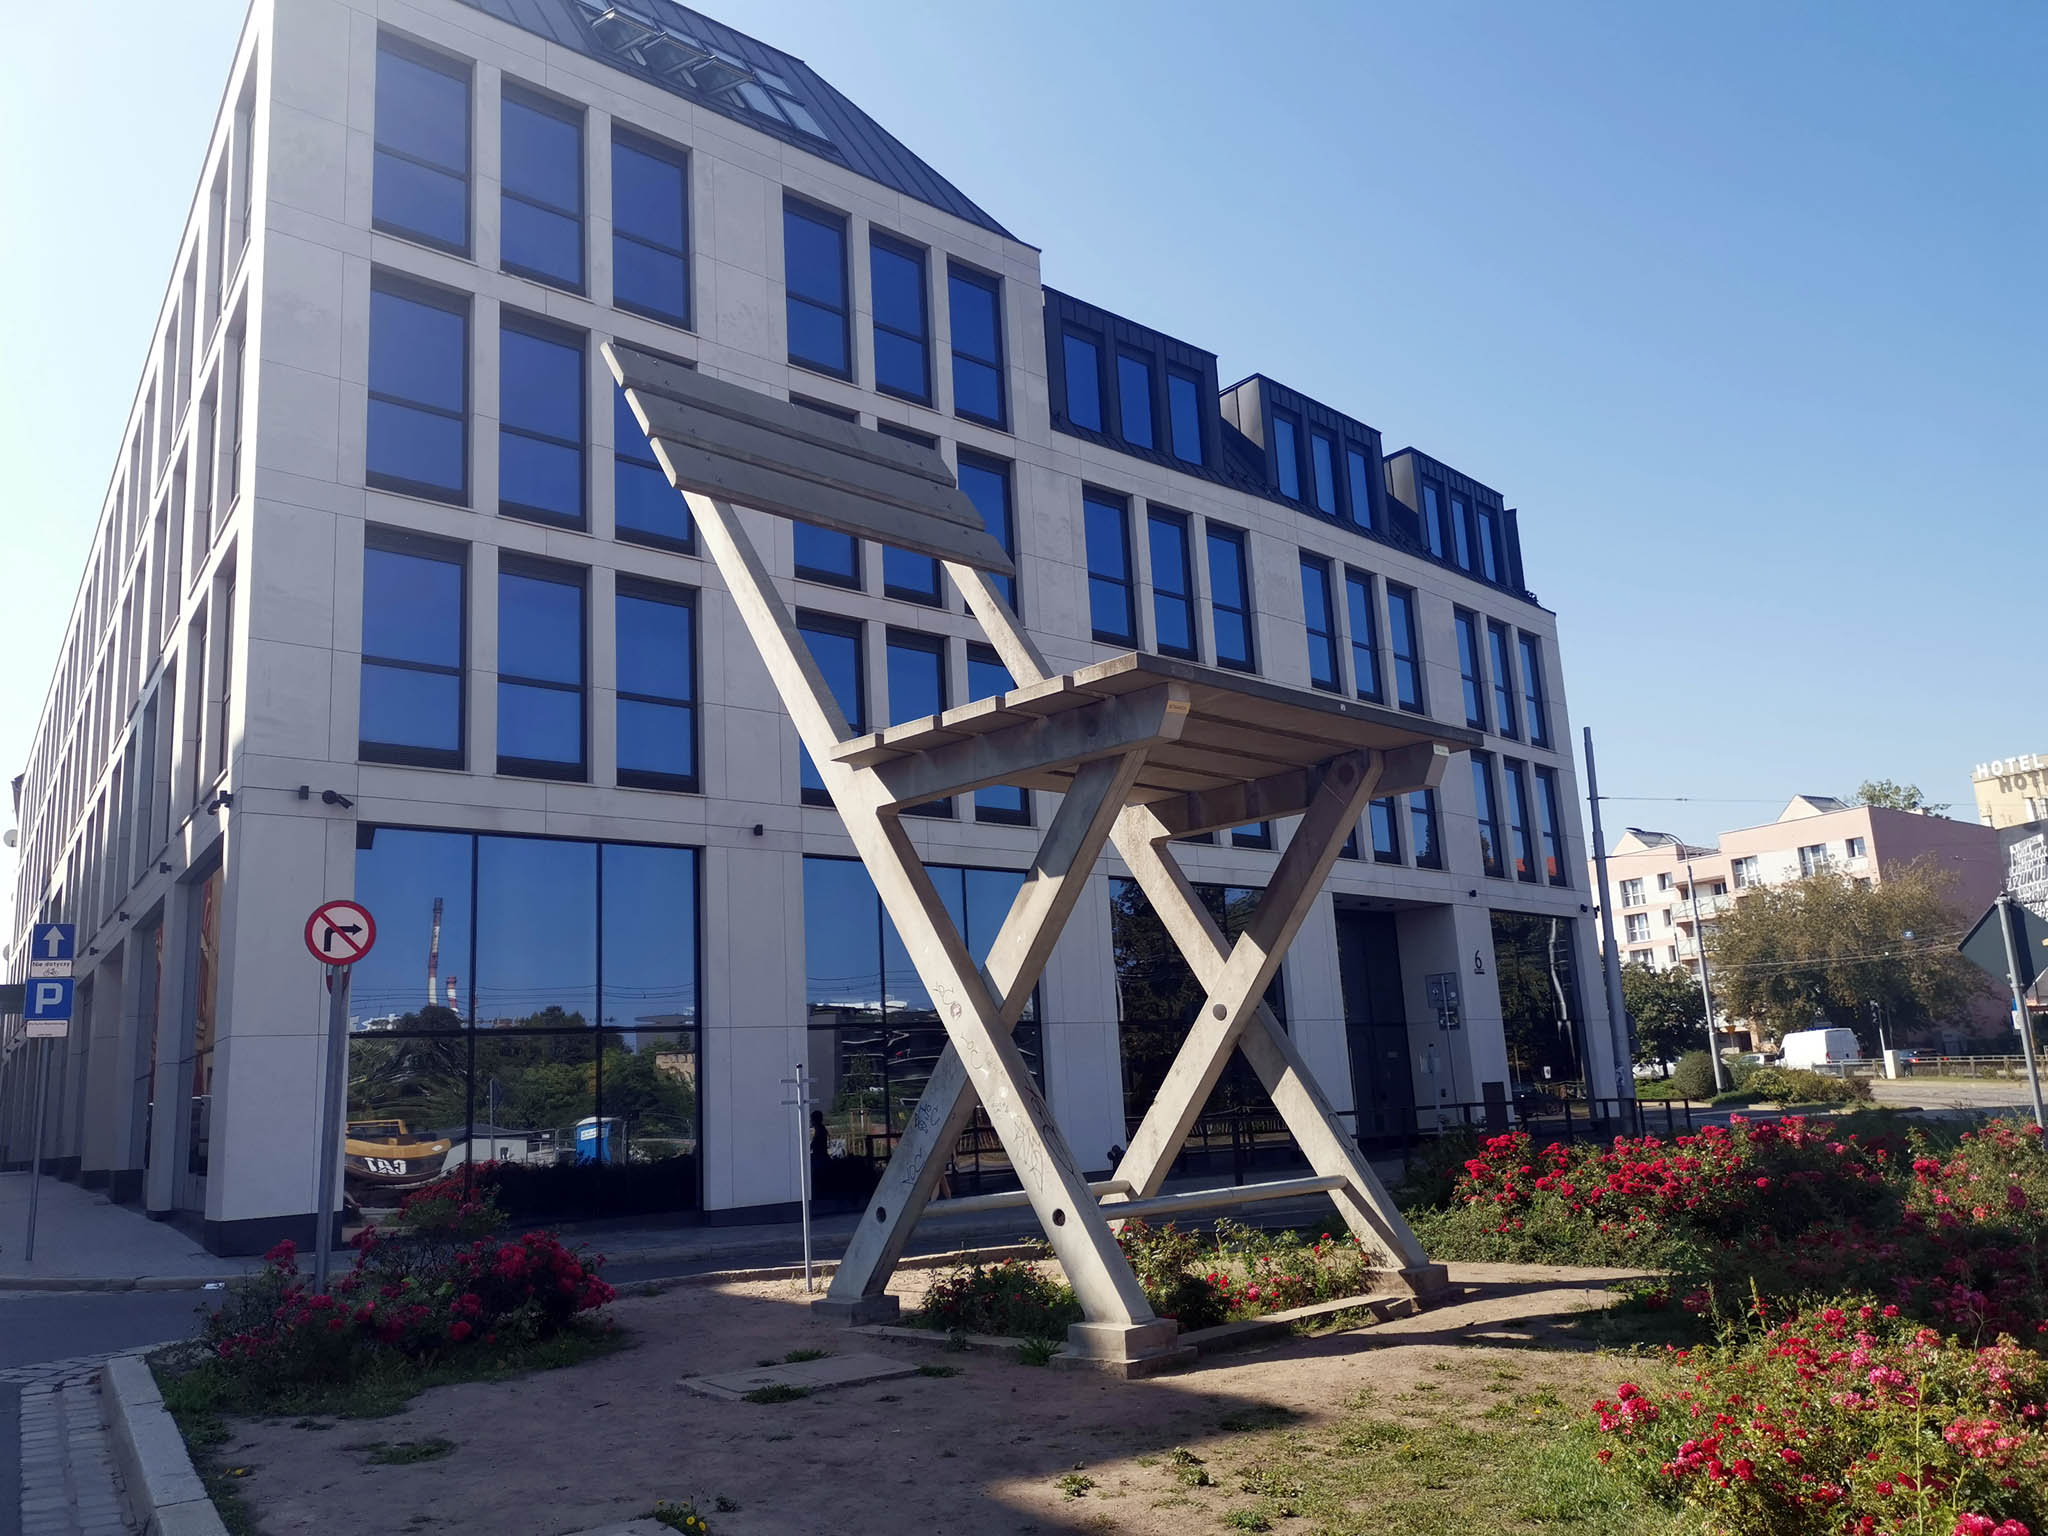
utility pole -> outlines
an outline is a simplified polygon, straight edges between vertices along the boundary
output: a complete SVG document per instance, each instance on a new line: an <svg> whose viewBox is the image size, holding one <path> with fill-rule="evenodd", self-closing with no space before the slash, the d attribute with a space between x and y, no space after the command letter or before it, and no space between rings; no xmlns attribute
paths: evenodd
<svg viewBox="0 0 2048 1536"><path fill-rule="evenodd" d="M1694 941L1699 952L1699 979L1705 1010L1709 1053L1717 1095L1728 1090L1719 1050L1714 1019L1714 1011L1705 952L1706 946L1699 913L1696 882L1692 865L1689 860L1686 866L1689 899L1693 921Z"/></svg>
<svg viewBox="0 0 2048 1536"><path fill-rule="evenodd" d="M1632 1062L1613 916L1591 729L1585 726L1583 736L1596 873L1600 888L1599 907L1603 945L1603 968L1615 1072L1617 1098L1626 1101L1635 1099Z"/></svg>

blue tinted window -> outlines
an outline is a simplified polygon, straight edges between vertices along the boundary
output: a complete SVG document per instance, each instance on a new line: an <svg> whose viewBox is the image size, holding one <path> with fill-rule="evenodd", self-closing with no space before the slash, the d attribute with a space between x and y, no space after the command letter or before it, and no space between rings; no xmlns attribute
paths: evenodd
<svg viewBox="0 0 2048 1536"><path fill-rule="evenodd" d="M1545 766L1536 766L1535 773L1544 876L1550 885L1568 886L1569 880L1563 852L1563 832L1556 770Z"/></svg>
<svg viewBox="0 0 2048 1536"><path fill-rule="evenodd" d="M1347 446L1345 453L1349 510L1352 522L1359 527L1368 529L1374 526L1372 509L1370 464L1366 455L1361 449Z"/></svg>
<svg viewBox="0 0 2048 1536"><path fill-rule="evenodd" d="M1508 813L1509 849L1513 858L1515 878L1528 882L1536 882L1539 878L1536 859L1535 832L1529 801L1525 764L1512 759L1503 759L1502 764Z"/></svg>
<svg viewBox="0 0 2048 1536"><path fill-rule="evenodd" d="M1318 688L1333 690L1338 688L1338 667L1328 564L1305 555L1300 562L1310 680Z"/></svg>
<svg viewBox="0 0 2048 1536"><path fill-rule="evenodd" d="M955 415L999 426L1005 423L999 283L994 279L949 263L949 294Z"/></svg>
<svg viewBox="0 0 2048 1536"><path fill-rule="evenodd" d="M1467 504L1462 498L1453 495L1450 499L1450 517L1455 561L1461 569L1469 570L1473 569L1473 555Z"/></svg>
<svg viewBox="0 0 2048 1536"><path fill-rule="evenodd" d="M1376 616L1371 577L1363 573L1347 570L1345 577L1347 610L1353 665L1354 687L1358 697L1375 702L1384 701L1380 671Z"/></svg>
<svg viewBox="0 0 2048 1536"><path fill-rule="evenodd" d="M692 529L688 507L682 495L672 487L654 457L651 445L626 401L624 391L614 386L614 457L615 527L617 536L624 540L692 548Z"/></svg>
<svg viewBox="0 0 2048 1536"><path fill-rule="evenodd" d="M1412 590L1389 583L1386 590L1396 701L1400 708L1419 713L1424 711L1419 634L1414 606L1415 596Z"/></svg>
<svg viewBox="0 0 2048 1536"><path fill-rule="evenodd" d="M992 648L970 643L967 654L967 690L970 701L995 696L1009 691L1015 685L1009 673ZM976 820L1024 824L1029 818L1025 789L1009 786L998 786L976 790L973 796Z"/></svg>
<svg viewBox="0 0 2048 1536"><path fill-rule="evenodd" d="M1546 704L1541 646L1539 637L1522 632L1519 636L1523 694L1529 741L1533 745L1547 748L1552 744Z"/></svg>
<svg viewBox="0 0 2048 1536"><path fill-rule="evenodd" d="M370 485L459 502L467 499L468 314L464 303L422 290L388 284L380 276L372 288L368 410L366 426L366 479Z"/></svg>
<svg viewBox="0 0 2048 1536"><path fill-rule="evenodd" d="M360 751L365 759L459 767L463 763L465 572L461 551L398 537L381 545L374 530L364 552Z"/></svg>
<svg viewBox="0 0 2048 1536"><path fill-rule="evenodd" d="M694 728L695 661L694 602L690 592L621 577L616 602L618 783L659 788L695 789L697 781Z"/></svg>
<svg viewBox="0 0 2048 1536"><path fill-rule="evenodd" d="M1248 569L1243 532L1211 523L1206 534L1216 662L1220 665L1248 671L1254 669Z"/></svg>
<svg viewBox="0 0 2048 1536"><path fill-rule="evenodd" d="M397 1017L404 1023L459 1027L469 1003L474 840L470 834L367 827L358 830L353 897L371 911L388 934L431 934L438 918L442 977L460 982L448 1014L422 1017L421 950L419 944L379 944L351 969L350 1001L354 1010L365 1017ZM434 1001L441 1004L450 994L444 990Z"/></svg>
<svg viewBox="0 0 2048 1536"><path fill-rule="evenodd" d="M1126 513L1123 505L1090 491L1084 495L1085 536L1089 579L1091 626L1096 640L1135 644L1135 625Z"/></svg>
<svg viewBox="0 0 2048 1536"><path fill-rule="evenodd" d="M1197 464L1204 463L1198 381L1187 375L1169 369L1168 378L1168 400L1172 450L1176 457L1186 462Z"/></svg>
<svg viewBox="0 0 2048 1536"><path fill-rule="evenodd" d="M483 835L477 839L476 970L474 985L476 1018L480 1026L514 1024L586 1027L597 1023L597 844L592 842ZM581 1079L587 1095L590 1055L586 1049L568 1070L572 1083ZM487 1047L478 1044L478 1075L488 1074Z"/></svg>
<svg viewBox="0 0 2048 1536"><path fill-rule="evenodd" d="M468 69L380 36L377 55L373 220L377 227L467 254L469 246L470 87Z"/></svg>
<svg viewBox="0 0 2048 1536"><path fill-rule="evenodd" d="M784 207L785 273L789 359L792 363L842 377L851 377L848 313L846 236L843 218L791 201Z"/></svg>
<svg viewBox="0 0 2048 1536"><path fill-rule="evenodd" d="M578 291L583 288L583 179L581 114L508 87L502 101L501 264L505 269Z"/></svg>
<svg viewBox="0 0 2048 1536"><path fill-rule="evenodd" d="M500 409L500 510L508 515L581 526L584 519L584 352L579 339L508 317L501 330Z"/></svg>
<svg viewBox="0 0 2048 1536"><path fill-rule="evenodd" d="M886 595L931 606L940 606L939 566L936 559L884 544L882 551L884 591ZM936 451L937 439L887 421L878 421L877 430L884 434Z"/></svg>
<svg viewBox="0 0 2048 1536"><path fill-rule="evenodd" d="M1274 847L1271 822L1261 821L1236 827L1231 830L1231 844L1234 848L1268 850Z"/></svg>
<svg viewBox="0 0 2048 1536"><path fill-rule="evenodd" d="M792 525L794 560L797 574L805 578L858 589L861 585L859 542L853 535L797 520ZM857 412L792 395L791 401L802 408L846 422L857 422Z"/></svg>
<svg viewBox="0 0 2048 1536"><path fill-rule="evenodd" d="M584 771L584 589L581 572L506 562L500 567L498 627L498 772L581 779Z"/></svg>
<svg viewBox="0 0 2048 1536"><path fill-rule="evenodd" d="M964 450L958 454L958 481L960 488L981 512L987 531L1012 559L1016 561L1009 466L997 460L984 458ZM991 574L989 578L1014 613L1019 609L1015 580L1011 577Z"/></svg>
<svg viewBox="0 0 2048 1536"><path fill-rule="evenodd" d="M1154 595L1156 648L1163 653L1194 657L1196 652L1190 552L1186 519L1176 514L1151 511L1147 518Z"/></svg>
<svg viewBox="0 0 2048 1536"><path fill-rule="evenodd" d="M1454 616L1465 711L1468 724L1481 729L1487 728L1487 721L1480 665L1476 618L1468 612L1459 609Z"/></svg>
<svg viewBox="0 0 2048 1536"><path fill-rule="evenodd" d="M1275 413L1272 419L1274 430L1274 449L1280 493L1288 499L1301 499L1301 468L1298 430L1294 421L1287 416Z"/></svg>
<svg viewBox="0 0 2048 1536"><path fill-rule="evenodd" d="M681 326L690 325L687 217L688 202L687 163L683 155L615 134L612 149L613 285L615 305Z"/></svg>
<svg viewBox="0 0 2048 1536"><path fill-rule="evenodd" d="M1487 753L1473 752L1470 756L1481 857L1484 872L1491 877L1505 877L1499 813L1495 795L1491 758Z"/></svg>
<svg viewBox="0 0 2048 1536"><path fill-rule="evenodd" d="M1311 431L1310 435L1313 487L1315 506L1326 515L1335 516L1337 512L1337 492L1335 476L1335 444L1329 436L1319 431Z"/></svg>
<svg viewBox="0 0 2048 1536"><path fill-rule="evenodd" d="M871 245L876 389L927 404L930 398L925 260L923 251L875 236Z"/></svg>
<svg viewBox="0 0 2048 1536"><path fill-rule="evenodd" d="M1063 333L1063 351L1067 418L1075 426L1096 431L1102 431L1100 350L1093 339L1070 330Z"/></svg>
<svg viewBox="0 0 2048 1536"><path fill-rule="evenodd" d="M1395 798L1390 796L1371 801L1370 820L1374 861L1385 863L1397 863L1401 861L1397 821L1397 808Z"/></svg>
<svg viewBox="0 0 2048 1536"><path fill-rule="evenodd" d="M857 622L811 613L798 613L798 627L803 640L840 709L851 733L865 732L864 685L862 676L861 629ZM829 804L829 797L808 751L800 747L802 796L807 804Z"/></svg>
<svg viewBox="0 0 2048 1536"><path fill-rule="evenodd" d="M1128 443L1145 448L1154 447L1154 411L1152 395L1153 368L1147 359L1119 351L1117 358L1120 422L1121 435Z"/></svg>
<svg viewBox="0 0 2048 1536"><path fill-rule="evenodd" d="M1519 735L1515 697L1511 647L1507 627L1499 623L1488 622L1489 653L1497 730L1500 735L1512 737Z"/></svg>
<svg viewBox="0 0 2048 1536"><path fill-rule="evenodd" d="M1415 863L1419 868L1443 868L1442 851L1438 833L1438 822L1436 790L1409 793L1410 824Z"/></svg>
<svg viewBox="0 0 2048 1536"><path fill-rule="evenodd" d="M1443 527L1443 515L1441 494L1436 486L1425 481L1422 488L1424 506L1422 519L1425 542L1431 554L1441 558L1445 554L1446 542Z"/></svg>
<svg viewBox="0 0 2048 1536"><path fill-rule="evenodd" d="M888 632L885 657L891 725L942 713L947 708L944 643L936 638L892 630ZM947 799L902 808L905 815L951 816L951 800Z"/></svg>
<svg viewBox="0 0 2048 1536"><path fill-rule="evenodd" d="M1491 508L1480 506L1477 510L1477 526L1481 572L1488 581L1500 581L1501 562L1498 547L1498 526L1496 514Z"/></svg>

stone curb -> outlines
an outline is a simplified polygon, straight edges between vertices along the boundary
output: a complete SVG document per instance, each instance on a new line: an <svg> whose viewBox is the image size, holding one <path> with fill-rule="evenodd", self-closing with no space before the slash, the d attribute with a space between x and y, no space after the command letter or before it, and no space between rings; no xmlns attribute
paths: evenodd
<svg viewBox="0 0 2048 1536"><path fill-rule="evenodd" d="M197 1290L224 1284L240 1275L228 1274L179 1276L101 1277L30 1276L14 1274L0 1274L0 1292L112 1292Z"/></svg>
<svg viewBox="0 0 2048 1536"><path fill-rule="evenodd" d="M227 1536L226 1527L205 1491L177 1426L165 1407L149 1367L142 1355L124 1355L107 1362L100 1370L100 1385L113 1449L133 1511L140 1522L142 1536Z"/></svg>
<svg viewBox="0 0 2048 1536"><path fill-rule="evenodd" d="M668 1289L803 1278L804 1270L800 1264L707 1272L694 1275L643 1281L624 1281L618 1286L622 1295L659 1293ZM969 1248L902 1258L895 1267L898 1271L928 1269L1039 1256L1043 1243L1021 1243L982 1248ZM815 1276L826 1279L836 1273L839 1260L815 1260L811 1268Z"/></svg>

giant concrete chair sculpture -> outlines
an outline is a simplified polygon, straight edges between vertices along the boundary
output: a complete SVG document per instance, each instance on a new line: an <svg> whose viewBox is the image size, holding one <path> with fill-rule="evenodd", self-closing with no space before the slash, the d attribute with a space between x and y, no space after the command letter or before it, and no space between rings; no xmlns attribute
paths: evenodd
<svg viewBox="0 0 2048 1536"><path fill-rule="evenodd" d="M1147 654L1132 653L1054 675L989 576L1012 574L1011 563L937 453L612 343L603 354L723 580L942 1021L948 1040L820 1308L858 1323L894 1318L888 1280L978 1102L1014 1166L1021 1191L939 1203L949 1208L1029 1203L1075 1291L1086 1319L1072 1326L1064 1361L1137 1376L1183 1359L1176 1322L1156 1317L1116 1241L1115 1222L1326 1191L1351 1231L1388 1256L1402 1283L1424 1297L1444 1284L1262 997L1353 827L1372 798L1436 786L1451 752L1477 744L1475 734L1349 700ZM1082 1173L1010 1035L1105 843L1115 846L1207 995L1199 1014L1112 1179L1091 1185ZM1010 692L854 738L734 508L803 520L940 559L1017 684ZM1063 797L985 965L976 966L898 818L904 808L998 784L1054 791ZM1244 1053L1314 1171L1311 1177L1163 1195L1161 1183L1235 1047ZM1169 840L1255 821L1300 817L1248 928L1230 944L1175 864Z"/></svg>

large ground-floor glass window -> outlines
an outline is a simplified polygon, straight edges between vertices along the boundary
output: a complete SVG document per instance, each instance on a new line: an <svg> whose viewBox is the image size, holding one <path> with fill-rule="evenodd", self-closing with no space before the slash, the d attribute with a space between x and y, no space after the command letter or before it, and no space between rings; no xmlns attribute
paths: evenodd
<svg viewBox="0 0 2048 1536"><path fill-rule="evenodd" d="M1490 913L1495 966L1514 1093L1521 1099L1550 1097L1582 1091L1585 1073L1584 1053L1585 1024L1571 919L1495 909ZM1539 1112L1542 1105L1523 1102L1523 1113Z"/></svg>
<svg viewBox="0 0 2048 1536"><path fill-rule="evenodd" d="M354 970L346 1171L348 1191L365 1207L390 1205L425 1181L490 1165L501 1202L515 1215L552 1219L694 1208L699 1205L698 856L695 849L366 827L358 833L356 895L378 922L378 945Z"/></svg>
<svg viewBox="0 0 2048 1536"><path fill-rule="evenodd" d="M855 860L807 856L804 871L808 1069L823 1120L822 1135L814 1122L811 1153L814 1190L823 1199L860 1199L873 1187L948 1042L945 1029L864 866ZM1022 871L927 866L948 913L977 961L984 961L1023 882ZM980 1111L952 1155L946 1189L960 1193L1015 1183L1007 1158ZM1026 1065L1043 1086L1042 1031L1034 992L1014 1033Z"/></svg>

